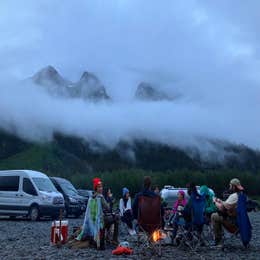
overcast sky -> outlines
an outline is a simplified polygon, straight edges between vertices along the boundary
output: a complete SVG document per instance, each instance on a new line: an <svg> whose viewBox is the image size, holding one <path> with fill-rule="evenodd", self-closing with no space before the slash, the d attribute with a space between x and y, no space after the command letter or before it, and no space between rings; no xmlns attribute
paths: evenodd
<svg viewBox="0 0 260 260"><path fill-rule="evenodd" d="M108 121L118 126L116 139L144 131L144 136L166 136L172 140L180 139L178 133L188 132L186 136L205 135L210 137L225 138L238 143L244 143L253 147L260 147L260 125L259 121L260 101L260 0L245 1L241 0L198 1L152 0L79 0L75 1L63 0L0 0L0 70L2 98L0 116L4 124L16 124L24 113L23 103L34 97L34 91L28 92L23 99L16 97L19 107L11 103L16 92L12 91L7 79L18 80L28 77L46 65L53 65L66 78L76 82L84 70L95 72L106 86L108 94L112 96L117 103L106 107ZM129 103L138 83L143 80L151 82L168 92L182 94L182 100L174 104L143 104ZM106 133L104 120L103 105L97 105L92 114L96 113L94 124L99 130L104 139L111 135L112 128ZM54 117L46 108L34 116L34 121L41 120L45 128L56 129L47 119ZM86 125L75 129L64 118L63 127L68 132L78 131L83 136L89 131L94 134ZM78 113L87 104L65 105L56 104L60 113L66 109ZM160 121L155 121L154 113L160 114ZM135 117L141 109L140 120ZM119 127L122 123L124 130Z"/></svg>

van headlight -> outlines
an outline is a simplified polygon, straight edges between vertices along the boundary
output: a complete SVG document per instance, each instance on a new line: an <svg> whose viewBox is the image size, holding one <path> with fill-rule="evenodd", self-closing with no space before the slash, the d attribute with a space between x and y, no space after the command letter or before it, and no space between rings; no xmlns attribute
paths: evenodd
<svg viewBox="0 0 260 260"><path fill-rule="evenodd" d="M42 198L43 200L48 202L52 202L52 197L47 195L43 195Z"/></svg>

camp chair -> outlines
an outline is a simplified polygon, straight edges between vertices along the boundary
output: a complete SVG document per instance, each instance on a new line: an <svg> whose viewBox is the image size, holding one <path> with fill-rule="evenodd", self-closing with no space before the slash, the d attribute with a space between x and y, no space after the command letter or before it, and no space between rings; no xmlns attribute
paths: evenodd
<svg viewBox="0 0 260 260"><path fill-rule="evenodd" d="M180 218L179 222L177 223L178 225L178 232L176 238L178 247L187 247L193 251L196 251L198 247L199 246L204 243L202 234L204 222L205 197L205 196L201 195L193 194L191 196L191 201L190 208L184 210L184 217L188 210L191 218L190 221L185 221L184 218Z"/></svg>
<svg viewBox="0 0 260 260"><path fill-rule="evenodd" d="M159 196L151 197L144 196L140 196L138 202L138 217L137 222L138 226L137 231L137 236L138 242L137 244L138 248L138 252L145 252L149 247L155 255L161 256L161 240L160 236L161 224L161 199Z"/></svg>
<svg viewBox="0 0 260 260"><path fill-rule="evenodd" d="M232 231L231 229L228 230L231 235L230 234L230 239L239 238L245 248L248 248L252 235L252 227L248 216L247 209L247 196L242 192L241 191L238 195L238 200L236 214L237 212L236 218L236 222ZM224 235L224 242L223 251L226 247L226 243L228 240L226 235ZM228 229L226 225L226 228L224 223L224 225L225 228Z"/></svg>

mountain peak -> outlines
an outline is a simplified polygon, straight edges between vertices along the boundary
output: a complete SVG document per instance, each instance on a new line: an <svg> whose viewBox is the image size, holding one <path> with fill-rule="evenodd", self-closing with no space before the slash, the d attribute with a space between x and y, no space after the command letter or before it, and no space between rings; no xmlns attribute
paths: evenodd
<svg viewBox="0 0 260 260"><path fill-rule="evenodd" d="M105 88L100 81L97 76L92 73L85 71L82 75L79 81L75 84L74 95L75 96L81 96L85 99L88 99L96 101L101 100L106 100L111 98L107 95Z"/></svg>
<svg viewBox="0 0 260 260"><path fill-rule="evenodd" d="M43 68L39 71L33 76L33 81L37 84L45 86L46 85L55 85L64 86L68 84L68 82L64 79L63 78L53 66L50 65Z"/></svg>
<svg viewBox="0 0 260 260"><path fill-rule="evenodd" d="M135 98L142 100L151 101L170 100L171 98L161 91L157 89L149 83L145 82L141 82L138 86L136 91L135 94Z"/></svg>
<svg viewBox="0 0 260 260"><path fill-rule="evenodd" d="M39 78L51 79L58 76L59 74L57 70L52 66L48 65L50 66L47 66L43 68L34 75Z"/></svg>
<svg viewBox="0 0 260 260"><path fill-rule="evenodd" d="M91 100L95 101L104 100L109 100L110 98L107 93L105 88L101 82L96 75L87 71L83 72L83 73L79 81L75 83L71 83L70 81L65 80L53 66L50 65L43 68L39 71L32 77L28 80L42 87L47 90L49 94L60 97L60 96L65 97L77 98L81 98L85 100Z"/></svg>
<svg viewBox="0 0 260 260"><path fill-rule="evenodd" d="M65 80L53 66L50 65L45 67L40 70L28 80L32 81L31 82L45 89L49 94L60 97L61 96L66 97L70 96L69 95L67 87L70 83L69 81Z"/></svg>
<svg viewBox="0 0 260 260"><path fill-rule="evenodd" d="M99 82L99 80L94 74L87 71L85 71L84 73L83 71L82 77L81 75L80 81L86 81L93 80L97 82Z"/></svg>

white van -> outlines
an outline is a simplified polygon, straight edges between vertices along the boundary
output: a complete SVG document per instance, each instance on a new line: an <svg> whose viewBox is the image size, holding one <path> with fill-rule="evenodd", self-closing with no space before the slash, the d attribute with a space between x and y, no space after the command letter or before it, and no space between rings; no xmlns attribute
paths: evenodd
<svg viewBox="0 0 260 260"><path fill-rule="evenodd" d="M33 221L37 220L42 216L49 216L56 219L59 215L60 209L64 210L64 199L61 193L60 194L47 176L40 172L28 170L6 170L4 171L0 171L0 215L4 215L12 217L19 216L27 216Z"/></svg>

